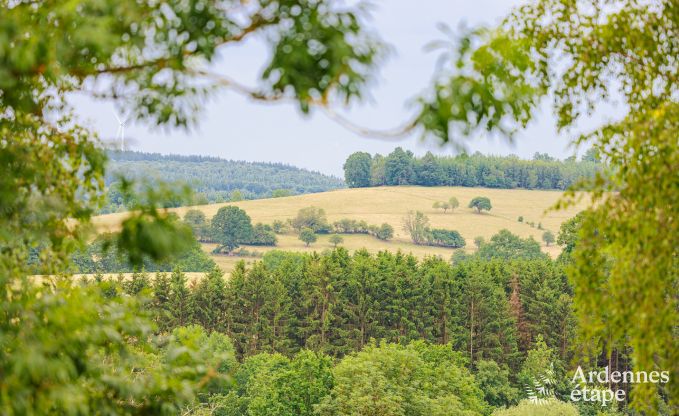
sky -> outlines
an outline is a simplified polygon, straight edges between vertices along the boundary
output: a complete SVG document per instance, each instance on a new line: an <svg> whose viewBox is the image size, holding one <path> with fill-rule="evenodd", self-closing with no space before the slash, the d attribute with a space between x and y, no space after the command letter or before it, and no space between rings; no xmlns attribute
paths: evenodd
<svg viewBox="0 0 679 416"><path fill-rule="evenodd" d="M253 102L231 91L222 90L206 103L197 128L189 132L178 130L161 130L142 124L127 124L125 137L133 139L132 150L189 155L210 155L235 160L280 162L332 175L343 176L342 166L347 156L356 151L387 154L398 146L411 150L418 156L430 151L442 155L457 154L452 146L441 147L433 141L423 142L415 135L398 140L372 139L356 135L319 112L305 117L290 103L266 104ZM406 103L420 93L429 85L439 54L424 49L431 41L445 38L437 25L442 22L455 30L461 25L474 26L479 24L494 25L515 6L524 2L519 0L394 0L377 2L370 25L393 49L391 56L380 68L376 84L371 87L371 100L341 111L355 123L371 128L386 129L398 126L411 118L414 112ZM467 151L498 155L515 154L528 159L536 152L545 152L559 158L565 158L575 153L568 138L574 134L557 134L548 99L540 107L535 121L517 135L515 143L511 145L502 139L478 136L464 141ZM231 45L223 48L213 70L253 87L266 61L267 51L261 38L255 37L240 45ZM73 96L71 101L80 117L103 138L114 138L118 127L111 102L93 100L83 96ZM607 110L603 109L593 120L606 116Z"/></svg>

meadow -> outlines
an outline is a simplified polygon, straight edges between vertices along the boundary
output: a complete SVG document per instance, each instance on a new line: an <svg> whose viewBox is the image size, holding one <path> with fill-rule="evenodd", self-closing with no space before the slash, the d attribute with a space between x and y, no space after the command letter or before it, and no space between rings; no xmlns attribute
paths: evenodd
<svg viewBox="0 0 679 416"><path fill-rule="evenodd" d="M585 201L563 210L550 209L563 195L561 191L492 189L486 188L400 186L344 189L306 195L215 204L169 209L182 217L190 209L202 210L209 219L223 206L234 205L244 209L255 223L260 222L270 224L275 220L286 220L294 217L299 209L312 206L324 209L330 223L345 218L365 221L369 224L389 223L395 230L394 240L382 241L368 235L343 235L343 246L350 250L365 248L371 252L386 250L394 251L399 250L419 256L439 255L447 259L453 253L452 249L414 245L402 228L402 218L410 210L420 210L428 216L432 227L458 230L467 242L466 251L474 251L474 238L479 236L488 239L503 228L525 238L531 236L542 245L543 251L556 258L561 248L555 245L547 246L541 241L544 230L550 230L556 235L562 222L572 217L585 207ZM318 241L308 247L293 234L278 235L277 247L256 247L244 246L248 251L260 253L275 249L303 252L320 251L332 247L328 235L319 235ZM99 232L114 231L125 217L126 213L116 213L95 217L93 221ZM493 207L491 211L479 214L467 207L470 200L478 195L490 198ZM218 255L212 258L227 272L241 259L251 263L255 258ZM460 207L446 213L431 206L437 201L446 201L454 195L459 201ZM203 244L204 250L211 251L215 246L211 244ZM532 222L536 225L532 228L527 222ZM542 224L542 230L537 228L538 223ZM523 222L518 221L519 216L524 218Z"/></svg>

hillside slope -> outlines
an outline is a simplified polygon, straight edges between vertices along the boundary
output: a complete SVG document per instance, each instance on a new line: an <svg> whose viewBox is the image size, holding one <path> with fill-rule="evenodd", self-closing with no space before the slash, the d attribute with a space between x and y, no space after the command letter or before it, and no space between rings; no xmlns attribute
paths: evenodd
<svg viewBox="0 0 679 416"><path fill-rule="evenodd" d="M488 238L503 228L523 237L532 236L543 245L543 250L555 257L560 251L558 246L545 247L541 239L543 231L536 228L540 222L544 229L557 233L562 222L572 217L586 206L584 202L567 210L547 211L563 194L558 191L514 190L456 187L421 187L407 186L400 187L356 188L282 198L256 200L171 209L182 217L188 209L199 209L211 218L221 206L234 205L244 209L255 222L271 223L275 220L284 220L294 217L299 209L310 206L324 208L330 222L345 218L364 220L371 224L390 223L395 229L395 237L393 241L384 242L367 235L345 235L343 246L351 250L364 247L371 251L401 249L419 256L434 255L450 256L454 250L450 249L413 245L401 225L403 216L410 210L420 210L428 216L432 227L458 230L466 240L468 252L474 249L473 239L478 236ZM298 251L313 251L331 247L327 236L320 236L319 241L308 248L292 234L279 236L278 249ZM115 230L125 213L95 217L94 222L100 231ZM475 196L485 196L490 198L493 208L489 213L478 214L466 205ZM431 207L434 202L448 200L452 195L459 199L460 207L453 212L444 213ZM229 269L239 259L223 257L215 258L224 268ZM273 248L251 247L255 251L262 252ZM519 216L524 216L524 223L516 221ZM529 226L526 222L534 222L536 227ZM206 244L206 250L212 247Z"/></svg>

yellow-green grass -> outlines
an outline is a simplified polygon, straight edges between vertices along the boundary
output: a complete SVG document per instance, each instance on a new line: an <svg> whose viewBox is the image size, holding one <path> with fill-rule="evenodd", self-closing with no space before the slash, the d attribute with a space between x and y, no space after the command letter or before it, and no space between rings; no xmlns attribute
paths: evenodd
<svg viewBox="0 0 679 416"><path fill-rule="evenodd" d="M289 197L245 201L170 209L182 217L190 209L202 210L209 219L223 206L234 205L244 209L254 222L271 223L275 220L286 220L294 217L299 209L310 206L323 208L330 222L345 218L365 221L369 224L389 223L395 228L395 239L386 242L367 235L343 235L343 246L350 250L365 248L372 252L383 250L401 250L422 257L426 255L440 255L447 258L454 252L450 249L414 245L402 228L402 219L409 210L420 210L428 216L432 227L458 230L466 240L468 251L474 249L473 239L478 236L488 239L503 228L522 237L532 236L543 245L543 250L553 256L557 256L560 250L557 246L546 247L542 241L544 230L550 230L556 235L562 222L572 217L586 206L584 201L565 210L553 211L548 210L563 196L560 191L519 190L455 187L426 187L404 186L348 189ZM328 236L320 236L317 242L308 247L294 235L280 235L277 247L245 247L250 251L264 252L273 249L296 251L319 251L333 246L328 242ZM100 232L116 230L126 213L118 213L95 217L94 222ZM490 198L493 208L489 213L479 214L466 206L476 195ZM453 195L459 200L461 206L452 212L431 208L435 201L446 201ZM216 262L226 270L230 270L241 258L230 256L214 256ZM517 222L519 215L524 217L524 223ZM536 228L531 227L525 222L535 222ZM542 223L543 230L537 229L537 223ZM211 246L205 246L206 250L211 250Z"/></svg>

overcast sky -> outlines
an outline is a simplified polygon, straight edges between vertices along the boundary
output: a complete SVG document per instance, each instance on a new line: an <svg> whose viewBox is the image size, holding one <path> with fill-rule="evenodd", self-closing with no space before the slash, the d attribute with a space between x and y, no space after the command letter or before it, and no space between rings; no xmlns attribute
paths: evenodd
<svg viewBox="0 0 679 416"><path fill-rule="evenodd" d="M224 90L209 101L197 130L187 133L177 130L171 132L154 130L145 125L128 125L125 136L136 139L133 149L149 152L212 155L235 160L282 162L342 177L342 164L347 156L356 151L387 154L399 145L420 155L429 150L437 154L455 154L454 149L420 141L418 137L413 136L397 141L369 139L355 135L318 112L309 117L301 115L292 104L264 104L251 102L235 93ZM394 49L394 53L381 69L378 83L371 89L373 100L353 107L345 114L357 123L374 128L388 128L398 126L413 115L405 103L427 86L432 76L438 54L424 50L425 44L444 37L436 26L442 22L455 29L461 25L494 24L513 7L524 2L517 0L394 0L379 3L374 12L372 23L377 31ZM514 146L501 140L484 137L471 138L466 142L468 150L494 154L515 154L529 159L537 150L561 158L574 154L567 135L557 135L548 102L545 102L533 124L518 136ZM260 39L250 38L246 44L230 46L222 50L216 71L253 86L264 64L267 52ZM105 102L96 102L78 95L72 101L80 115L105 139L116 135L117 123L112 113L113 104Z"/></svg>

